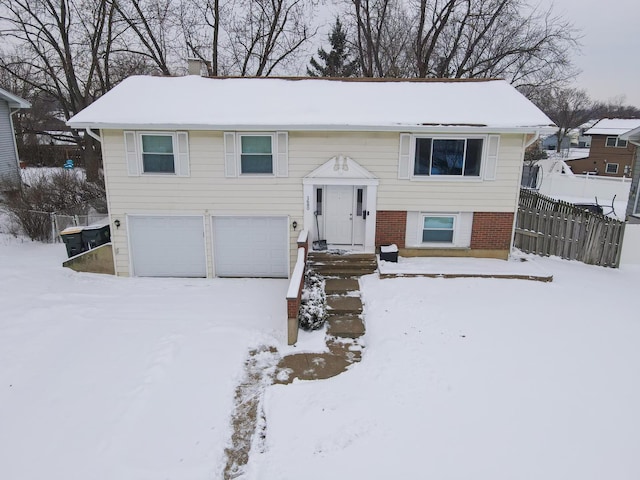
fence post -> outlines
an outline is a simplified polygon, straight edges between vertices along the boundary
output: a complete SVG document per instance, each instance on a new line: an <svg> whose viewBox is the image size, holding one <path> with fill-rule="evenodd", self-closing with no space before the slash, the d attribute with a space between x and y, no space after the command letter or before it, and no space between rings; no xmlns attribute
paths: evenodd
<svg viewBox="0 0 640 480"><path fill-rule="evenodd" d="M51 232L52 236L51 239L51 243L55 243L56 241L56 230L57 232L56 225L56 220L55 215L54 213L50 213L51 225Z"/></svg>

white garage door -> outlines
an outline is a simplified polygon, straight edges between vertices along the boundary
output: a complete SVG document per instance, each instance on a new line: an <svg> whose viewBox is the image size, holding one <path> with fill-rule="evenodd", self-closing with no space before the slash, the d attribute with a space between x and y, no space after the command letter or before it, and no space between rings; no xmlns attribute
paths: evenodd
<svg viewBox="0 0 640 480"><path fill-rule="evenodd" d="M133 275L138 276L165 277L206 277L206 265L203 216L128 216L128 223Z"/></svg>
<svg viewBox="0 0 640 480"><path fill-rule="evenodd" d="M216 276L227 277L288 277L288 260L289 252L288 217L213 217L213 239Z"/></svg>

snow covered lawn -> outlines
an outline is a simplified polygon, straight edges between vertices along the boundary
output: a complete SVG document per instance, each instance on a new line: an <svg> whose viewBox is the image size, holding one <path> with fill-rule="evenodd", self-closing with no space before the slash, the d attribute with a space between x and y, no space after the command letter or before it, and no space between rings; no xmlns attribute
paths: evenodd
<svg viewBox="0 0 640 480"><path fill-rule="evenodd" d="M245 280L131 279L76 273L60 266L66 256L64 246L23 243L0 234L0 478L20 480L66 480L219 479L224 465L224 448L230 436L230 418L234 392L249 348L263 344L276 344L285 337L287 280Z"/></svg>
<svg viewBox="0 0 640 480"><path fill-rule="evenodd" d="M373 479L599 480L603 479L630 480L640 478L640 314L637 301L640 269L608 269L554 259L530 258L555 277L553 283L493 279L365 278L363 282L367 330L363 360L342 375L328 380L269 387L265 399L267 434L263 445L255 446L245 480Z"/></svg>

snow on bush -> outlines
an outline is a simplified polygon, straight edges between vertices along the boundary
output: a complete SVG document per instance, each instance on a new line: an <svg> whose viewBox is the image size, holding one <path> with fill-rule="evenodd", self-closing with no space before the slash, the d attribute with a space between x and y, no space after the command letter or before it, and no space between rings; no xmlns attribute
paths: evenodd
<svg viewBox="0 0 640 480"><path fill-rule="evenodd" d="M325 323L327 316L325 286L325 282L322 277L312 270L308 270L305 275L298 320L301 328L308 331L320 329Z"/></svg>

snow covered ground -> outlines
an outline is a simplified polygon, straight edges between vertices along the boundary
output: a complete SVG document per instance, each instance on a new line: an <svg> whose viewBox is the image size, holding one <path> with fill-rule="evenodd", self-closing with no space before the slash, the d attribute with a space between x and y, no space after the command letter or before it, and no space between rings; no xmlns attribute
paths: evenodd
<svg viewBox="0 0 640 480"><path fill-rule="evenodd" d="M640 269L606 269L556 259L531 258L554 275L554 283L490 279L363 278L367 331L363 360L341 376L319 382L303 382L268 388L264 404L267 426L266 441L254 451L245 479L430 479L544 480L614 478L618 480L640 479L640 348L640 316L634 299L640 280Z"/></svg>
<svg viewBox="0 0 640 480"><path fill-rule="evenodd" d="M265 397L266 439L253 450L244 480L433 478L438 479L640 479L640 351L640 316L634 300L640 280L640 268L607 269L554 259L528 258L555 279L553 283L493 279L363 278L367 330L364 360L334 379L268 387ZM295 350L284 346L286 280L212 280L120 278L71 272L59 266L65 257L64 246L31 243L0 236L0 479L102 480L207 480L221 478L234 393L248 349L261 344L277 345L283 352Z"/></svg>
<svg viewBox="0 0 640 480"><path fill-rule="evenodd" d="M234 392L249 348L263 344L276 344L285 337L287 280L130 279L79 273L60 267L66 256L63 244L45 245L0 236L0 478L10 480L71 480L220 479L225 445L230 437L230 416Z"/></svg>

